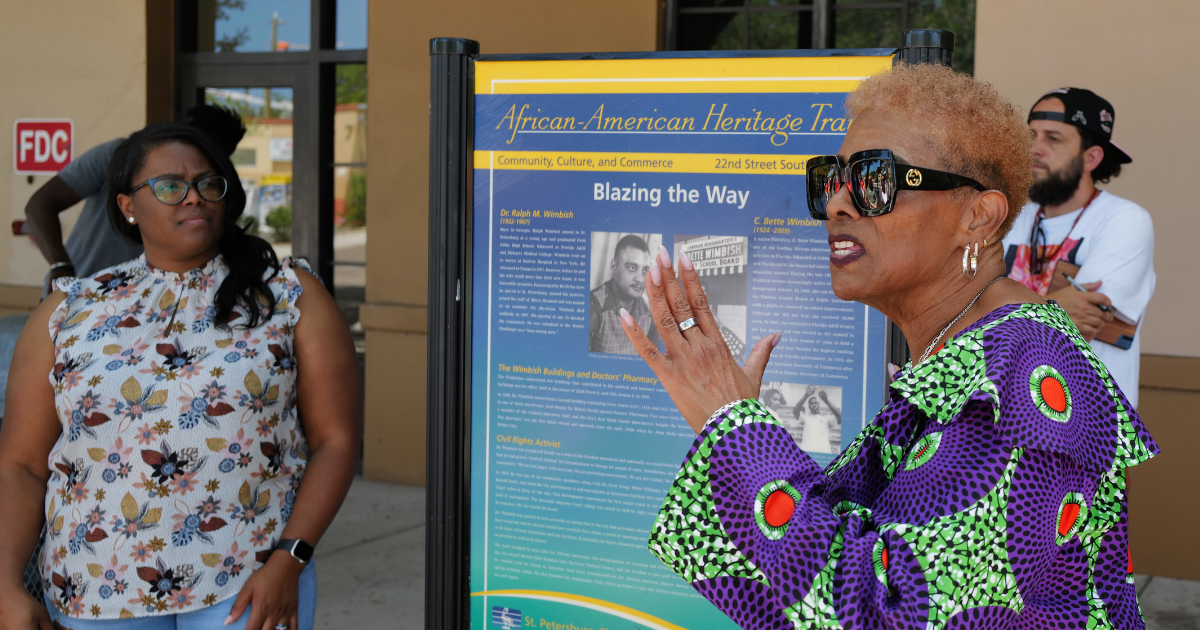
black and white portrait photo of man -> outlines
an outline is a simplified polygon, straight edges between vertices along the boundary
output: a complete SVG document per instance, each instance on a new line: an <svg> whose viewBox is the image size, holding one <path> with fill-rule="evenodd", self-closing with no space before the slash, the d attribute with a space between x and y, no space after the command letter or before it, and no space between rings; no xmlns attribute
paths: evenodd
<svg viewBox="0 0 1200 630"><path fill-rule="evenodd" d="M593 288L590 301L589 336L589 352L636 355L636 351L622 329L619 310L624 307L655 344L659 344L659 336L653 322L645 296L645 276L662 241L661 235L605 232L592 232L592 270Z"/></svg>

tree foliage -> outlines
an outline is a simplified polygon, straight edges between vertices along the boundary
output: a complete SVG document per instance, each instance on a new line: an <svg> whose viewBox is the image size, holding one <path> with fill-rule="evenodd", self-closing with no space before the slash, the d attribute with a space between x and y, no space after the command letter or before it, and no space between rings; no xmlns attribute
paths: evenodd
<svg viewBox="0 0 1200 630"><path fill-rule="evenodd" d="M336 66L335 87L337 104L362 103L367 103L367 81L366 66L362 64L345 64Z"/></svg>
<svg viewBox="0 0 1200 630"><path fill-rule="evenodd" d="M364 226L366 222L366 174L362 172L356 172L351 175L345 200L344 215L345 226L354 227Z"/></svg>
<svg viewBox="0 0 1200 630"><path fill-rule="evenodd" d="M973 74L975 49L976 0L909 0L909 28L932 28L949 30L955 32L955 49L953 55L953 66L956 71Z"/></svg>

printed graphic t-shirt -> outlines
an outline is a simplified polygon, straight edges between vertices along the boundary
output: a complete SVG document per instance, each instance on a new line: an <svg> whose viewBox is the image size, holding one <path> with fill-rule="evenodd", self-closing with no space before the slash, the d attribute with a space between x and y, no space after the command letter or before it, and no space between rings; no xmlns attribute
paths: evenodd
<svg viewBox="0 0 1200 630"><path fill-rule="evenodd" d="M1148 212L1137 204L1102 190L1086 210L1079 210L1053 218L1043 218L1041 224L1047 246L1052 251L1061 243L1057 258L1081 266L1076 279L1081 283L1103 281L1098 291L1108 296L1115 308L1140 323L1153 292L1156 280L1153 264L1154 237L1152 220ZM1031 231L1039 205L1026 205L1003 241L1008 276L1045 295L1052 263L1036 278L1029 270ZM1140 324L1131 348L1124 350L1098 340L1091 340L1091 346L1132 404L1137 405L1142 328Z"/></svg>

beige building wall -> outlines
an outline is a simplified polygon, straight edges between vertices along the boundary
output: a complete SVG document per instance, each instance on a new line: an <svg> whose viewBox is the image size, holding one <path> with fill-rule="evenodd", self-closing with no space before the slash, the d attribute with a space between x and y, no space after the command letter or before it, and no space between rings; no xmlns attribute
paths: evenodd
<svg viewBox="0 0 1200 630"><path fill-rule="evenodd" d="M655 0L576 0L570 3L551 0L450 0L434 3L371 2L369 6L369 109L388 115L372 117L369 128L368 161L371 174L368 189L368 223L372 235L367 248L367 302L359 313L367 334L366 421L364 471L369 478L423 485L425 477L425 427L428 173L429 67L428 40L433 37L463 37L480 41L482 53L516 53L656 50L659 36L659 3Z"/></svg>
<svg viewBox="0 0 1200 630"><path fill-rule="evenodd" d="M146 0L107 0L98 3L66 0L0 2L0 86L0 129L5 142L0 158L0 220L0 316L15 310L28 310L35 306L39 292L22 287L40 287L49 267L28 237L10 235L9 223L24 218L24 207L29 197L51 176L18 176L13 172L12 127L17 118L68 118L74 120L75 157L94 146L142 127L147 119L146 30ZM76 219L82 204L64 213L64 232Z"/></svg>
<svg viewBox="0 0 1200 630"><path fill-rule="evenodd" d="M976 75L990 82L1027 112L1039 96L1056 87L1071 86L1090 88L1110 101L1116 110L1114 140L1135 158L1106 188L1147 208L1155 222L1155 266L1158 282L1141 330L1143 354L1200 357L1200 327L1194 325L1200 305L1196 238L1200 231L1200 212L1185 183L1195 181L1195 146L1200 137L1200 119L1194 107L1200 100L1200 82L1196 81L1197 56L1190 49L1200 17L1200 3L1189 0L1026 0L977 0Z"/></svg>
<svg viewBox="0 0 1200 630"><path fill-rule="evenodd" d="M1200 303L1196 241L1200 230L1200 211L1188 185L1196 181L1195 144L1200 138L1200 118L1194 111L1200 95L1193 44L1195 24L1200 23L1200 3L1187 0L977 0L976 73L1027 111L1037 97L1058 86L1089 87L1110 101L1116 110L1114 140L1133 155L1135 161L1105 188L1145 207L1154 219L1156 290L1142 324L1142 372L1139 410L1164 452L1161 456L1130 471L1130 511L1132 555L1136 572L1200 579L1200 566L1189 560L1200 553L1200 540L1187 534L1182 525L1200 518L1200 507L1182 497L1191 496L1200 477L1200 461L1191 452L1200 436L1200 328L1196 324Z"/></svg>

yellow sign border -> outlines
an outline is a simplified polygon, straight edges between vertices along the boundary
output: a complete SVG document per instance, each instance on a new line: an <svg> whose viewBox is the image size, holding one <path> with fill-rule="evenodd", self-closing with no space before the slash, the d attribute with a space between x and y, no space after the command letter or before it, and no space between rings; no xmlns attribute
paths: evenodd
<svg viewBox="0 0 1200 630"><path fill-rule="evenodd" d="M813 155L677 153L601 152L567 151L541 151L475 150L474 155L474 169L486 170L571 171L673 173L783 175L804 175L807 160Z"/></svg>
<svg viewBox="0 0 1200 630"><path fill-rule="evenodd" d="M892 58L887 56L863 57L797 57L587 60L507 61L476 61L475 66L475 94L699 93L782 93L849 92L863 79L892 67Z"/></svg>
<svg viewBox="0 0 1200 630"><path fill-rule="evenodd" d="M687 630L687 629L657 617L629 607L591 597L562 592L522 589L505 589L475 592L470 594L471 597L504 596L555 602L582 607L607 613L617 617L647 625L654 630Z"/></svg>

